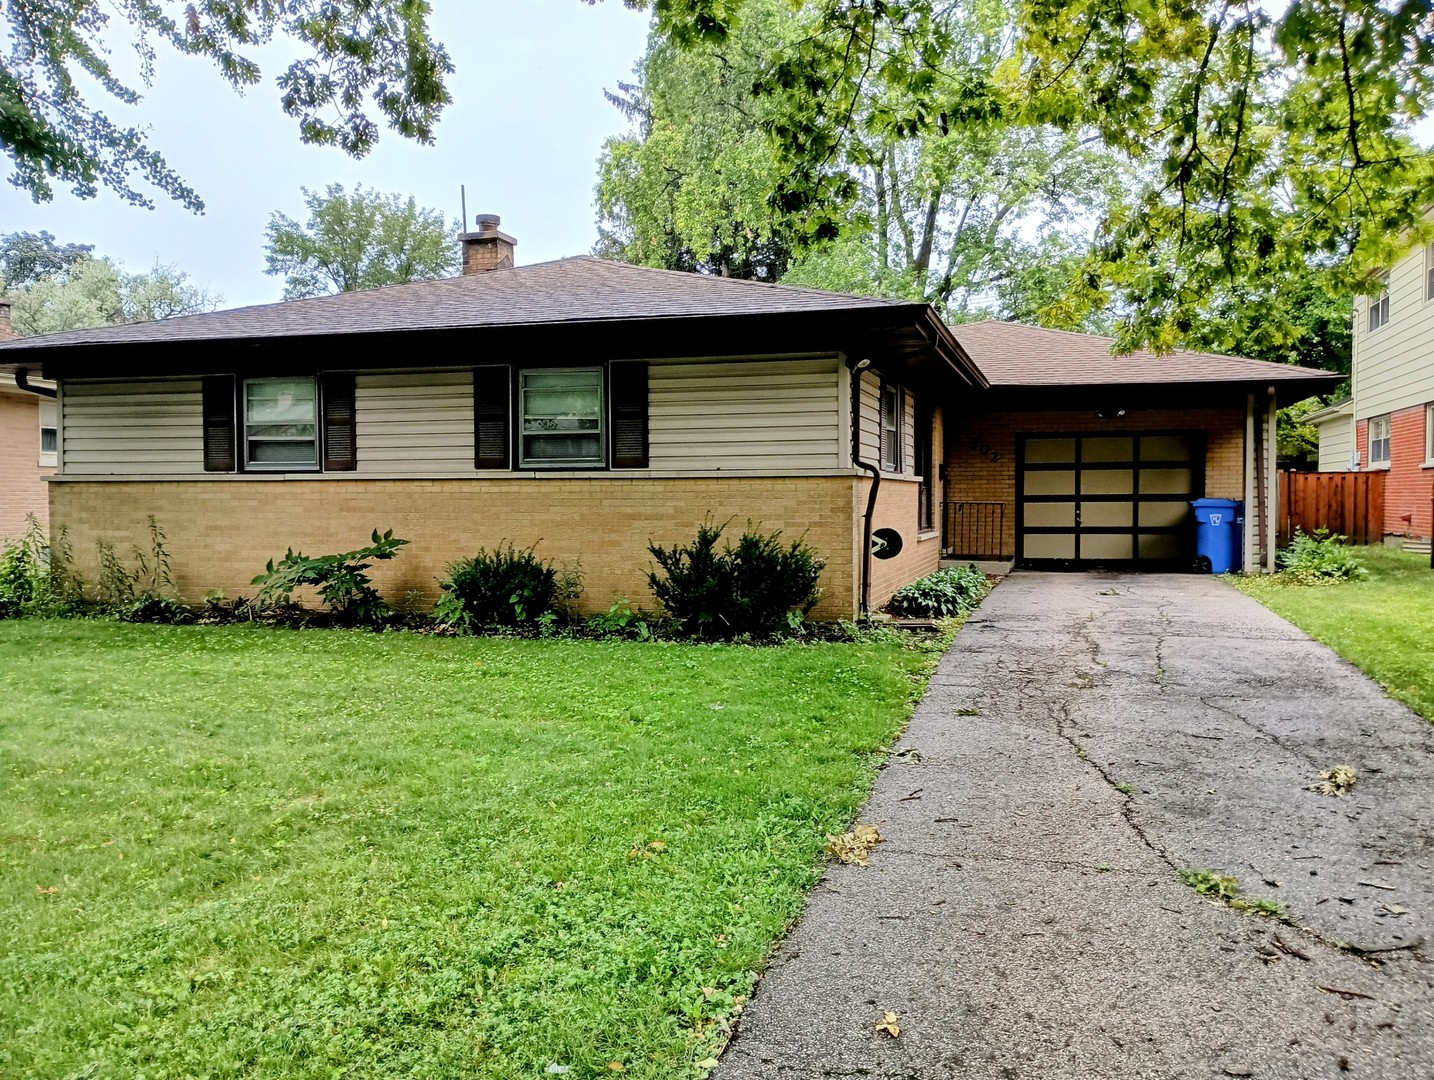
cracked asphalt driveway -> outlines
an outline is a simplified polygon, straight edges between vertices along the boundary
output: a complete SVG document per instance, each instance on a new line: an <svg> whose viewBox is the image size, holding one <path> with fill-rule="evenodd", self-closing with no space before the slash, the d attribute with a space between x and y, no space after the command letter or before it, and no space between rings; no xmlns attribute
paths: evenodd
<svg viewBox="0 0 1434 1080"><path fill-rule="evenodd" d="M956 637L863 816L885 835L868 868L831 866L801 922L778 950L716 1073L717 1080L867 1077L889 1080L957 1078L1434 1077L1434 970L1420 946L1434 923L1434 730L1327 649L1219 580L1192 576L1015 574L1002 583ZM1197 896L1178 872L1203 867L1236 876L1246 897L1285 903L1292 926L1245 914ZM1333 799L1307 790L1323 768L1348 763L1360 774L1352 795ZM898 1014L899 1038L874 1030L885 1009Z"/></svg>

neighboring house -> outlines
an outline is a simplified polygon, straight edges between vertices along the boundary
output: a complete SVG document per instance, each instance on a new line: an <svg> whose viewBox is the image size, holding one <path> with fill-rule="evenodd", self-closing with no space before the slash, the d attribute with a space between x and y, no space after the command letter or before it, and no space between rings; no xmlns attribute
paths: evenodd
<svg viewBox="0 0 1434 1080"><path fill-rule="evenodd" d="M48 492L45 478L56 468L57 410L53 387L43 383L30 385L29 389L18 386L14 375L0 374L0 541L19 537L27 529L27 516L33 513L42 524L48 520ZM0 299L0 342L13 339L9 304Z"/></svg>
<svg viewBox="0 0 1434 1080"><path fill-rule="evenodd" d="M97 539L142 540L146 515L155 514L168 533L176 578L189 597L215 587L243 596L265 561L291 545L313 555L362 545L375 526L412 541L395 562L377 567L380 583L395 597L413 589L431 598L447 563L507 539L561 563L582 562L587 608L604 609L617 597L647 601L648 544L688 541L704 518L803 536L827 561L819 617L843 617L883 605L895 589L939 567L943 557L1016 559L1027 565L1189 568L1194 556L1189 500L1205 493L1259 501L1273 483L1272 409L1328 388L1334 377L1305 369L1203 354L1110 358L1108 340L995 323L948 329L928 305L641 268L584 257L512 268L513 242L487 217L465 243L463 277L27 340L0 346L0 370L39 372L60 382L60 472L51 481L51 519L68 527L78 557L89 558ZM902 540L895 557L873 557L867 534L890 529ZM1269 518L1256 512L1249 520L1250 547L1264 560Z"/></svg>
<svg viewBox="0 0 1434 1080"><path fill-rule="evenodd" d="M1430 503L1434 493L1434 248L1424 246L1401 259L1383 279L1383 289L1374 296L1356 298L1353 313L1351 400L1310 415L1309 419L1320 427L1320 471L1359 469L1386 470L1384 532L1388 538L1429 538L1434 532Z"/></svg>

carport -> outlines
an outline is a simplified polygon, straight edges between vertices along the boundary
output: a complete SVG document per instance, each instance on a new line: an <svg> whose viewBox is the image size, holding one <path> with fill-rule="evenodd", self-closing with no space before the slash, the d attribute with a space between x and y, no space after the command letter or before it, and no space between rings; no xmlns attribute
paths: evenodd
<svg viewBox="0 0 1434 1080"><path fill-rule="evenodd" d="M954 328L958 341L989 380L992 389L980 399L951 403L945 449L943 543L947 559L1000 561L1031 569L1184 570L1194 562L1193 498L1217 497L1241 500L1246 505L1243 540L1247 567L1273 570L1276 503L1275 415L1279 407L1333 390L1341 378L1332 373L1238 357L1188 351L1112 355L1113 338L986 321Z"/></svg>

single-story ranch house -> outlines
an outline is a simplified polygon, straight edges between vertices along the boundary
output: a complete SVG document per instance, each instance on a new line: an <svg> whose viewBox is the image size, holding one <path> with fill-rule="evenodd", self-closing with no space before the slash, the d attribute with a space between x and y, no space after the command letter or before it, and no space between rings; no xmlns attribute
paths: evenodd
<svg viewBox="0 0 1434 1080"><path fill-rule="evenodd" d="M688 540L705 518L803 536L827 561L818 617L844 617L885 604L894 590L952 559L1003 560L1031 567L1190 569L1194 558L1190 499L1206 495L1246 500L1245 544L1256 565L1272 563L1273 410L1334 385L1325 372L1210 354L1111 356L1109 339L992 322L948 328L928 305L641 268L585 257L514 267L514 243L488 215L464 237L464 274L456 278L139 324L57 334L0 345L0 371L56 380L59 390L58 472L50 479L51 523L67 527L81 568L105 536L127 550L153 513L168 533L178 585L192 599L213 588L244 596L266 560L292 546L313 555L362 546L375 526L412 541L377 577L391 598L416 590L432 598L446 563L507 539L561 563L582 562L588 609L604 609L618 596L646 604L647 544Z"/></svg>

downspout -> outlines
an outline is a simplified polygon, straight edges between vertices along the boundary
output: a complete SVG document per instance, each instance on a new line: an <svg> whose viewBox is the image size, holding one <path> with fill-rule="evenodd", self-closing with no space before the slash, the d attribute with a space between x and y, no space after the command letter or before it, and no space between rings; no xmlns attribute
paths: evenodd
<svg viewBox="0 0 1434 1080"><path fill-rule="evenodd" d="M57 392L55 388L36 386L29 383L27 369L21 368L16 370L14 377L17 388L37 395L53 399L57 397Z"/></svg>
<svg viewBox="0 0 1434 1080"><path fill-rule="evenodd" d="M869 490L866 511L864 516L860 570L860 615L867 616L870 612L870 597L872 522L881 479L880 468L861 459L860 442L861 370L869 364L867 360L848 361L852 377L851 395L852 403L852 462L858 468L870 473L872 480Z"/></svg>

